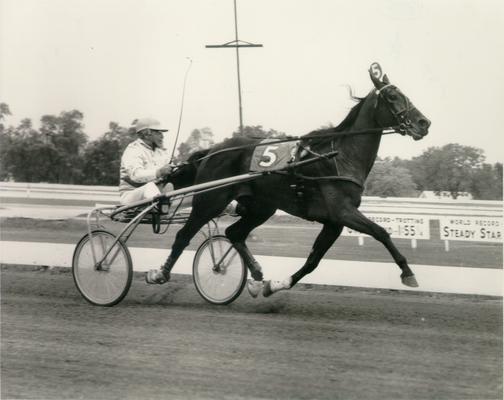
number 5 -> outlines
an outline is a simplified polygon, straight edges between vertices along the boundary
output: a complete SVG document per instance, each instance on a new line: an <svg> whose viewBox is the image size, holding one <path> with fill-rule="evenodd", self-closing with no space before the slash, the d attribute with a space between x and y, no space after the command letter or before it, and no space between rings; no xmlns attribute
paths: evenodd
<svg viewBox="0 0 504 400"><path fill-rule="evenodd" d="M381 80L382 76L382 70L380 64L376 62L373 62L370 67L371 71L371 72L376 79Z"/></svg>
<svg viewBox="0 0 504 400"><path fill-rule="evenodd" d="M277 160L277 156L275 152L274 151L279 148L278 147L278 146L269 145L271 146L267 146L263 153L261 157L261 161L259 162L259 166L264 167L269 167L273 165L276 161ZM263 160L266 156L267 160Z"/></svg>

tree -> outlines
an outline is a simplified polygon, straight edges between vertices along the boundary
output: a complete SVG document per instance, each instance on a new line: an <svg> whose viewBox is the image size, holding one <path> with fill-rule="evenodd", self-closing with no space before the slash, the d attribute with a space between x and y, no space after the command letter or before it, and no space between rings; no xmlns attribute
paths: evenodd
<svg viewBox="0 0 504 400"><path fill-rule="evenodd" d="M122 154L127 145L137 138L134 128L127 128L121 127L117 122L109 122L109 130L98 139L89 143L85 150L83 155L84 161L82 171L83 176L82 181L83 184L101 185L118 185L119 177L120 162Z"/></svg>
<svg viewBox="0 0 504 400"><path fill-rule="evenodd" d="M233 132L232 137L243 137L264 138L285 138L286 134L282 132L279 132L273 129L267 131L263 129L262 125L255 126L243 126L243 132L237 131Z"/></svg>
<svg viewBox="0 0 504 400"><path fill-rule="evenodd" d="M485 163L478 169L474 172L472 181L470 191L474 199L481 200L502 200L503 196L503 184L502 165L500 162L493 165Z"/></svg>
<svg viewBox="0 0 504 400"><path fill-rule="evenodd" d="M174 159L178 162L186 161L190 154L196 151L206 149L214 145L213 133L210 128L206 127L201 129L194 129L191 133L188 139L180 144L177 149L178 150L177 157Z"/></svg>
<svg viewBox="0 0 504 400"><path fill-rule="evenodd" d="M2 127L2 178L8 177L18 181L32 182L79 183L80 179L82 160L82 152L88 138L83 131L83 114L76 110L63 112L58 116L46 115L41 118L40 132L33 128L31 120L24 118L16 128L10 128L6 130ZM0 105L0 113L2 117L7 114L8 107Z"/></svg>
<svg viewBox="0 0 504 400"><path fill-rule="evenodd" d="M54 178L58 183L79 183L82 179L82 156L87 140L87 136L84 132L83 117L83 113L77 110L61 112L59 116L49 115L44 115L41 119L40 135L41 135L45 144L53 146L58 156L54 161L53 165L56 175Z"/></svg>
<svg viewBox="0 0 504 400"><path fill-rule="evenodd" d="M54 167L60 160L60 155L52 143L47 143L37 130L33 129L31 119L24 118L16 128L9 128L8 142L2 158L5 165L5 170L9 177L17 181L28 182L58 182L57 175L57 171Z"/></svg>
<svg viewBox="0 0 504 400"><path fill-rule="evenodd" d="M4 126L3 121L7 115L11 115L9 107L6 103L0 103L0 180L5 180L9 178L9 174L7 170L7 165L5 162L5 156L6 152L10 145L12 131Z"/></svg>
<svg viewBox="0 0 504 400"><path fill-rule="evenodd" d="M419 190L432 190L438 194L443 191L448 191L455 200L461 192L470 192L475 172L480 168L484 160L483 150L477 148L451 143L440 148L436 147L432 147L423 152L420 156L416 157L409 163L410 167L410 171Z"/></svg>
<svg viewBox="0 0 504 400"><path fill-rule="evenodd" d="M24 140L32 140L39 137L39 133L35 128L34 130L32 122L30 118L25 118L20 121L20 122L18 126L15 131L15 134L19 139Z"/></svg>
<svg viewBox="0 0 504 400"><path fill-rule="evenodd" d="M115 141L118 143L121 154L129 143L137 139L137 135L134 126L135 121L134 120L129 129L121 126L115 122L109 122L109 131L103 134L103 138L111 141Z"/></svg>
<svg viewBox="0 0 504 400"><path fill-rule="evenodd" d="M365 195L371 196L390 197L417 197L416 186L413 181L410 173L406 168L394 165L394 163L388 158L381 161L376 161L366 182Z"/></svg>
<svg viewBox="0 0 504 400"><path fill-rule="evenodd" d="M61 155L53 145L42 142L39 138L33 138L33 140L26 141L14 140L6 154L5 159L7 166L7 171L12 178L16 181L27 182L59 182L59 172L53 167L56 164L62 165Z"/></svg>
<svg viewBox="0 0 504 400"><path fill-rule="evenodd" d="M3 130L4 128L4 127L1 121L3 121L7 115L12 115L9 106L5 103L0 103L0 130Z"/></svg>
<svg viewBox="0 0 504 400"><path fill-rule="evenodd" d="M78 154L84 147L87 142L87 136L83 130L83 114L77 110L70 111L62 111L59 116L49 115L44 115L41 119L40 133L45 136L60 150L72 155Z"/></svg>

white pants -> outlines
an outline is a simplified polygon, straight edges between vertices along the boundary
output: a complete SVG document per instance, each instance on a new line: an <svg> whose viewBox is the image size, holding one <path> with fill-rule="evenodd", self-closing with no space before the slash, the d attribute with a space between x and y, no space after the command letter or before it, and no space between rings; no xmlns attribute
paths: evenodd
<svg viewBox="0 0 504 400"><path fill-rule="evenodd" d="M161 189L165 193L173 190L173 186L170 182L163 187L162 185L157 185L153 182L149 182L133 190L125 191L120 195L120 202L123 206L134 202L148 199L156 196L161 194Z"/></svg>
<svg viewBox="0 0 504 400"><path fill-rule="evenodd" d="M173 184L169 183L165 185L158 185L153 182L149 182L142 186L129 191L121 192L120 199L120 204L125 205L130 204L134 202L148 199L152 198L162 193L167 193L174 190ZM172 204L172 206L177 207L183 208L190 207L192 202L192 197L185 197L187 198L182 198Z"/></svg>

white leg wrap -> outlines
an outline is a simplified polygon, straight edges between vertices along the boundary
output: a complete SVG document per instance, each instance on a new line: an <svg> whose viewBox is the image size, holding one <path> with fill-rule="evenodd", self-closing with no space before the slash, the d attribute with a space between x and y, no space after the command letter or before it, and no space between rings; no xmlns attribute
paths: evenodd
<svg viewBox="0 0 504 400"><path fill-rule="evenodd" d="M250 295L254 298L256 298L263 288L263 282L249 279L247 283L247 288L249 292Z"/></svg>
<svg viewBox="0 0 504 400"><path fill-rule="evenodd" d="M292 281L292 277L289 277L281 281L276 281L272 280L271 283L271 290L273 293L282 290L286 290L291 288Z"/></svg>

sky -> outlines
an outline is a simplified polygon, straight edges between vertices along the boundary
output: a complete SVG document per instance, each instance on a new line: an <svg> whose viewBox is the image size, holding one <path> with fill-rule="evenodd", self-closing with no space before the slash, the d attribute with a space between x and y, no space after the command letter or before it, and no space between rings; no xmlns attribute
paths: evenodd
<svg viewBox="0 0 504 400"><path fill-rule="evenodd" d="M389 135L383 139L378 156L408 158L420 155L428 147L457 143L483 149L488 163L502 162L504 156L504 1L496 0L237 0L239 40L264 45L260 48L240 49L243 116L244 125L257 125L294 135L302 135L331 123L337 126L354 104L349 97L348 86L359 96L365 96L372 87L367 70L372 62L378 61L388 76L432 122L429 135L417 143L408 137ZM234 49L207 49L205 45L226 43L235 39L233 0L0 0L0 101L8 104L13 115L7 119L7 125L16 125L22 118L31 118L36 128L42 116L76 109L84 113L85 131L92 140L106 132L111 121L128 127L135 118L150 116L160 120L170 129L166 147L173 145L182 105L183 109L179 142L187 139L193 129L210 127L217 142L230 136L239 126L236 56ZM187 72L184 103L182 97L184 77Z"/></svg>

